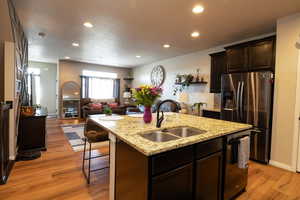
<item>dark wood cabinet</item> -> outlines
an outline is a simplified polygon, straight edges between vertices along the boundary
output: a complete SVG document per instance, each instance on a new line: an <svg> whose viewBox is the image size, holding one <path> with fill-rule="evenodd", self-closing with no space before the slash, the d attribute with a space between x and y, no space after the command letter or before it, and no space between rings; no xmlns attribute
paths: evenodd
<svg viewBox="0 0 300 200"><path fill-rule="evenodd" d="M205 109L202 111L203 115L202 113L203 117L204 117L216 119L220 119L220 117L221 113L216 111L206 110Z"/></svg>
<svg viewBox="0 0 300 200"><path fill-rule="evenodd" d="M196 165L196 170L195 191L195 200L221 200L222 198L222 180L223 158L223 154L222 152L218 152L211 155L207 157L197 160Z"/></svg>
<svg viewBox="0 0 300 200"><path fill-rule="evenodd" d="M4 72L4 44L1 40L0 43L0 100L1 102L4 101L4 86L5 82L4 79L5 81Z"/></svg>
<svg viewBox="0 0 300 200"><path fill-rule="evenodd" d="M0 185L5 184L7 180L13 165L14 161L10 160L9 157L9 115L10 105L0 102Z"/></svg>
<svg viewBox="0 0 300 200"><path fill-rule="evenodd" d="M33 116L21 116L20 119L19 128L18 145L19 147L18 152L23 151L21 152L28 151L38 151L43 150L45 151L47 149L46 144L46 121L47 113L43 111L37 113Z"/></svg>
<svg viewBox="0 0 300 200"><path fill-rule="evenodd" d="M115 190L116 200L127 200L131 199L148 200L210 200L218 200L222 198L223 174L223 158L225 137L218 138L195 144L185 147L161 153L148 157L137 151L132 147L121 141L116 142L116 177Z"/></svg>
<svg viewBox="0 0 300 200"><path fill-rule="evenodd" d="M151 199L154 200L165 200L169 199L176 200L180 200L184 199L188 200L192 200L193 186L193 167L192 163L182 167L172 170L168 172L152 178L152 194Z"/></svg>
<svg viewBox="0 0 300 200"><path fill-rule="evenodd" d="M257 40L231 46L224 48L226 49L227 63L227 69L228 73L243 72L252 71L267 70L274 71L275 61L275 46L276 36L269 37Z"/></svg>
<svg viewBox="0 0 300 200"><path fill-rule="evenodd" d="M190 146L178 149L168 152L163 153L153 156L151 160L152 166L152 175L154 176L170 170L184 165L192 162L193 160L193 146Z"/></svg>
<svg viewBox="0 0 300 200"><path fill-rule="evenodd" d="M210 92L213 93L220 93L221 91L221 75L227 72L226 59L226 52L224 51L225 52L213 53L215 54L210 54L211 58L211 67L210 86Z"/></svg>
<svg viewBox="0 0 300 200"><path fill-rule="evenodd" d="M247 46L245 46L241 45L243 46L239 46L233 47L231 48L226 51L227 59L227 69L228 73L240 72L244 72L248 71L247 54L248 51Z"/></svg>
<svg viewBox="0 0 300 200"><path fill-rule="evenodd" d="M255 43L249 46L249 70L251 71L264 70L268 70L273 69L274 65L275 65L274 60L274 40L272 39L268 40Z"/></svg>

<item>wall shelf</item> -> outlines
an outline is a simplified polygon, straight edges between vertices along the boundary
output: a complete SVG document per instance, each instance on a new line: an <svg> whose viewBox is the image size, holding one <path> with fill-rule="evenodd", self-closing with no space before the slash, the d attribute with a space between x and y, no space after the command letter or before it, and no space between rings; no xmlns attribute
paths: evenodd
<svg viewBox="0 0 300 200"><path fill-rule="evenodd" d="M209 82L203 81L199 82L192 82L188 84L193 85L198 85L196 84L201 85L205 85ZM181 85L184 83L174 83L177 85Z"/></svg>
<svg viewBox="0 0 300 200"><path fill-rule="evenodd" d="M126 77L127 78L123 78L123 80L130 81L134 80L134 78Z"/></svg>

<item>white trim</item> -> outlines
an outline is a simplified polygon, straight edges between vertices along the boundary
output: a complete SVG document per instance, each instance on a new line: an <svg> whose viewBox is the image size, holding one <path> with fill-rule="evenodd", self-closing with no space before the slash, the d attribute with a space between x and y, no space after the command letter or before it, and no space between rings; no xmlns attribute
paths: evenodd
<svg viewBox="0 0 300 200"><path fill-rule="evenodd" d="M270 166L271 165L275 167L276 167L286 170L293 172L297 172L296 171L293 167L286 164L271 160L269 162Z"/></svg>
<svg viewBox="0 0 300 200"><path fill-rule="evenodd" d="M117 140L116 136L111 133L109 133L110 147L109 146L110 150L110 169L109 186L109 200L115 200L115 166L116 148L116 144Z"/></svg>

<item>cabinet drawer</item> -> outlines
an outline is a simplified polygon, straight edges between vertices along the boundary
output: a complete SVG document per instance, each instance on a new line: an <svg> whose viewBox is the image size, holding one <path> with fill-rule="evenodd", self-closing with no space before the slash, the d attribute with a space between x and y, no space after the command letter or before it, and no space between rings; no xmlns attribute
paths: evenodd
<svg viewBox="0 0 300 200"><path fill-rule="evenodd" d="M161 173L166 172L177 167L179 167L193 161L193 146L188 146L190 147L186 147L179 149L173 150L173 151L160 154L156 155L152 157L152 175L156 175Z"/></svg>
<svg viewBox="0 0 300 200"><path fill-rule="evenodd" d="M223 148L223 139L221 138L217 138L219 139L214 139L206 142L200 143L196 145L196 157L198 158L202 158L211 154L222 150Z"/></svg>

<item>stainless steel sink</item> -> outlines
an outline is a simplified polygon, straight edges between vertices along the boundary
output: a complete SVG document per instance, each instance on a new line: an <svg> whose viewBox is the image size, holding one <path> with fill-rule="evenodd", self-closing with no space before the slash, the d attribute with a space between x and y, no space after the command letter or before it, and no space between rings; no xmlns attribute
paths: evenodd
<svg viewBox="0 0 300 200"><path fill-rule="evenodd" d="M158 131L154 131L142 133L139 135L144 138L154 142L165 142L182 138L187 137L193 136L206 133L206 132L207 131L185 126L181 126L183 127L177 127L166 129L165 129Z"/></svg>
<svg viewBox="0 0 300 200"><path fill-rule="evenodd" d="M143 137L151 141L156 142L165 142L178 139L180 138L173 135L169 134L165 132L160 131L156 131L154 132L150 132L142 134L140 135Z"/></svg>
<svg viewBox="0 0 300 200"><path fill-rule="evenodd" d="M173 128L167 129L168 132L179 137L188 137L197 135L206 133L207 131L194 128L190 127L175 127L177 128Z"/></svg>

